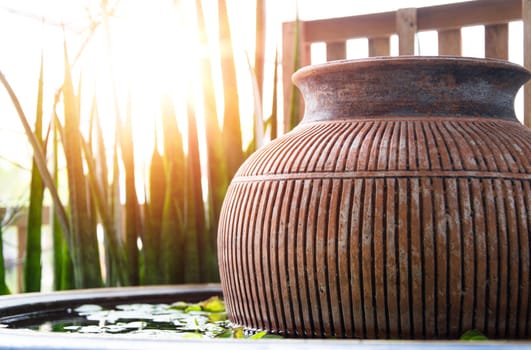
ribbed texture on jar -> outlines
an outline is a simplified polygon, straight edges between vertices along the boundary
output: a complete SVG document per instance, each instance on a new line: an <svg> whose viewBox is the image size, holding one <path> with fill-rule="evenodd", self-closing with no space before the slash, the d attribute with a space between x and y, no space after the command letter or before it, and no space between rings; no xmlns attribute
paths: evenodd
<svg viewBox="0 0 531 350"><path fill-rule="evenodd" d="M229 187L219 222L218 253L222 286L230 320L248 327L267 330L291 336L378 338L458 338L465 330L478 329L491 338L531 338L530 244L531 218L531 131L514 122L499 119L411 117L370 119L301 124L297 129L258 151L245 162Z"/></svg>

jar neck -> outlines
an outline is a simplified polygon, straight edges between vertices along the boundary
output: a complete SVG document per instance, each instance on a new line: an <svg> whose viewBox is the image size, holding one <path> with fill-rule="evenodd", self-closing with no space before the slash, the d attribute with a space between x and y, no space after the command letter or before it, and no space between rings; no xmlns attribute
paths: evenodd
<svg viewBox="0 0 531 350"><path fill-rule="evenodd" d="M361 117L388 116L470 116L492 118L516 119L514 111L514 99L518 89L529 79L530 73L519 66L495 60L448 58L399 58L394 58L356 61L342 61L308 68L294 74L294 82L301 89L305 102L305 114L304 121L331 120Z"/></svg>

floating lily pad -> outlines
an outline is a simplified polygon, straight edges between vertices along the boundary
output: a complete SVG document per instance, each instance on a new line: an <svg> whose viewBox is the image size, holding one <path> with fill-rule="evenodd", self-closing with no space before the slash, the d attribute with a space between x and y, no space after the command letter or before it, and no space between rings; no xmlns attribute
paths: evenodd
<svg viewBox="0 0 531 350"><path fill-rule="evenodd" d="M85 304L76 308L74 311L81 315L84 314L89 314L100 311L103 309L101 306L92 304Z"/></svg>
<svg viewBox="0 0 531 350"><path fill-rule="evenodd" d="M180 339L225 338L237 338L260 339L268 336L267 332L248 332L242 327L234 325L228 321L223 300L218 297L213 297L198 303L176 302L170 305L166 304L126 304L118 305L113 309L106 309L98 305L88 304L76 308L75 312L87 321L82 324L64 324L56 330L70 333L111 334L123 333L148 336L156 336L173 334Z"/></svg>

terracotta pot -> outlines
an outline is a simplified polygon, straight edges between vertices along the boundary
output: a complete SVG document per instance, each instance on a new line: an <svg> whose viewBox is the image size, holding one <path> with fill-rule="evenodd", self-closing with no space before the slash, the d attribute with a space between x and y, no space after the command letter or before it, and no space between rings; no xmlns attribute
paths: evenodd
<svg viewBox="0 0 531 350"><path fill-rule="evenodd" d="M514 96L521 85L529 79L530 73L517 65L496 60L444 57L396 57L337 62L304 68L294 74L294 81L304 95L306 106L305 119L294 130L257 151L243 164L230 185L221 214L218 243L221 281L230 317L234 322L291 336L318 337L402 338L457 338L466 330L477 329L491 338L531 338L530 246L531 240L531 131L516 120L513 109Z"/></svg>

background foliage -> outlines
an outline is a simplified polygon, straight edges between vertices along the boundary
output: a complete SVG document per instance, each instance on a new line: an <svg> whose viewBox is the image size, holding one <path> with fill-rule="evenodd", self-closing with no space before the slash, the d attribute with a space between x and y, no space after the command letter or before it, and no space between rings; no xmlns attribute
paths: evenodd
<svg viewBox="0 0 531 350"><path fill-rule="evenodd" d="M120 4L103 0L99 16L92 19L86 40L74 55L65 41L63 83L54 95L48 96L43 92L45 65L42 60L36 86L35 117L30 117L6 78L0 71L0 80L11 99L34 152L33 170L31 174L30 199L27 209L27 248L24 265L24 291L37 291L41 289L41 250L43 205L46 195L51 198L51 219L54 255L54 288L59 289L148 284L208 282L218 280L216 249L217 223L224 195L230 180L241 163L264 139L276 137L276 97L267 120L262 114L265 34L265 13L264 0L256 1L256 28L250 28L256 35L254 62L243 69L237 66L231 33L231 25L225 0L217 0L217 37L211 37L201 0L187 1L194 6L183 6L182 1L174 2L171 15L177 23L185 18L193 18L187 33L176 33L178 37L187 36L189 40L175 43L200 68L174 83L185 87L179 95L161 93L151 113L155 132L150 160L144 167L140 166L135 146L135 120L133 116L137 91L125 88L116 81L114 67L109 63L110 92L114 107L113 121L114 131L110 135L104 126L109 124L109 115L101 115L98 94L83 90L87 77L77 63L88 52L91 41L104 39L105 43L101 55L113 55L112 24ZM240 115L240 98L245 95L238 84L238 74L247 74L253 82L254 115ZM0 293L9 293L5 284L3 261L0 249ZM53 100L52 116L43 116L43 102ZM221 55L209 55L195 48L206 48L217 46ZM214 67L221 67L221 84L216 84ZM250 143L244 143L244 133L252 134ZM66 176L61 176L61 167L66 168ZM254 120L243 125L242 120ZM90 113L83 112L87 105ZM275 64L274 82L277 76Z"/></svg>

